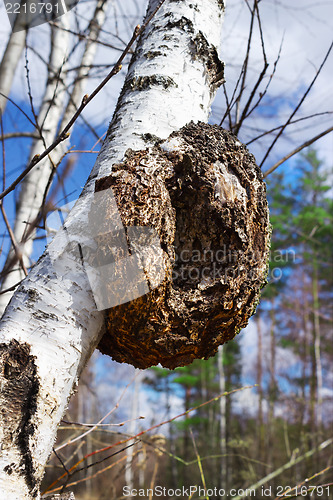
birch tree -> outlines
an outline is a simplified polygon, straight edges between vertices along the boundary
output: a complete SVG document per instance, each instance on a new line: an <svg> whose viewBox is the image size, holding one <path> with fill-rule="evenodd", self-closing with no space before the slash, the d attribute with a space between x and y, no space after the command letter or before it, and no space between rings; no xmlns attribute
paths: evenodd
<svg viewBox="0 0 333 500"><path fill-rule="evenodd" d="M7 98L11 89L17 64L25 46L27 31L25 30L21 30L17 31L13 30L9 38L0 66L0 113L3 114L7 104ZM18 15L16 20L16 24L20 24L22 21L22 17L24 17L23 11L22 14Z"/></svg>
<svg viewBox="0 0 333 500"><path fill-rule="evenodd" d="M186 2L150 0L143 28L136 27L133 38L140 36L106 139L90 176L78 201L45 253L17 289L1 320L1 439L2 445L0 486L3 496L9 500L39 498L39 488L45 465L52 448L57 427L82 370L97 345L117 360L130 362L136 366L149 366L159 361L165 366L172 367L189 363L196 357L207 357L215 353L219 345L234 336L253 312L266 271L269 230L265 193L260 172L253 158L234 136L207 125L211 102L219 85L223 80L223 66L218 57L224 6L221 0ZM94 234L98 243L103 235L116 228L111 224L118 216L109 182L123 210L119 221L127 226L153 225L158 234L160 246L153 241L145 258L148 287L134 296L138 301L123 300L118 287L115 292L116 304L104 303L105 296L95 297L90 271L95 268L89 259L82 265L82 245ZM221 243L220 229L224 224L225 235L234 251L242 247L240 272L235 276L236 264L230 261L233 276L203 276L191 286L174 283L172 273L175 256L172 243L176 241L180 252L194 251L198 241L202 252ZM147 306L151 309L144 328L136 334L135 325L140 323ZM191 211L181 206L182 184L185 200L190 202ZM132 251L140 247L141 230L137 235ZM111 306L127 302L124 309ZM108 241L101 253L113 246ZM257 271L248 275L247 267ZM260 253L254 256L255 245ZM102 198L95 196L102 190ZM137 195L139 202L132 203ZM141 210L144 200L147 206Z"/></svg>
<svg viewBox="0 0 333 500"><path fill-rule="evenodd" d="M52 153L36 166L23 181L21 188L17 205L15 226L13 230L16 246L7 256L7 264L11 263L17 254L18 265L9 271L2 284L2 289L5 290L20 282L25 276L30 265L30 257L32 250L34 230L32 225L37 217L41 208L50 177L56 168L57 161ZM66 61L66 53L68 49L68 32L51 26L51 46L48 67L49 75L37 121L39 138L35 140L32 146L29 161L46 145L52 143L63 108L63 104L65 97L65 87L64 72ZM0 296L0 313L2 313L12 293L7 293ZM63 15L60 19L60 28L68 28L68 17Z"/></svg>
<svg viewBox="0 0 333 500"><path fill-rule="evenodd" d="M61 16L56 24L51 25L51 44L48 68L48 79L42 103L39 112L37 121L39 137L32 145L29 162L40 152L43 147L52 143L56 137L58 127L61 131L69 121L78 107L84 93L84 89L96 51L98 36L105 20L107 1L99 0L96 4L95 10L88 27L88 38L76 74L74 84L67 102L66 83L66 71L69 48L69 16ZM37 223L43 219L39 216L43 211L43 205L53 177L59 164L69 147L68 141L64 141L42 161L23 179L16 208L16 217L12 235L16 245L8 254L4 268L4 278L1 287L1 291L10 290L0 296L0 314L2 314L13 293L11 289L23 279L30 266L30 260Z"/></svg>
<svg viewBox="0 0 333 500"><path fill-rule="evenodd" d="M103 147L81 196L62 229L14 295L1 321L1 403L4 409L1 415L2 446L1 467L1 491L7 499L38 498L40 481L55 438L56 429L83 368L96 346L116 359L144 367L159 361L169 367L189 363L196 357L207 357L215 352L220 344L232 337L246 322L253 310L266 267L268 221L264 216L255 220L258 230L253 233L232 220L227 213L231 205L245 206L246 195L251 198L251 189L262 194L257 205L265 205L260 176L245 148L231 135L205 125L216 90L223 80L223 68L218 56L224 6L222 0L164 1L150 0L144 29L136 28L132 40L141 35ZM110 229L110 212L105 221L92 217L96 208L96 192L106 192L111 185L125 208L121 216L128 226L149 225L154 219L160 242L145 259L153 263L146 270L150 285L144 298L134 294L137 299L104 312L98 305L80 253L68 249L74 243L78 249L94 231L92 221L100 225L97 242L103 243L101 236ZM204 221L203 207L209 198L225 209L224 232L232 240L248 246L248 253L243 253L242 276L219 277L219 285L210 275L196 281L192 289L188 281L181 289L180 279L174 287L170 279L176 254L171 247L178 237L178 250L187 256L209 248L216 236ZM152 192L166 185L175 195L171 203L158 192L154 206L152 196L142 195L138 208L133 201L145 189ZM241 113L237 103L236 120L232 123L230 110L226 112L232 129L239 130L255 93ZM200 238L192 234L186 213L195 216L195 206L202 215L202 219L192 219ZM198 176L192 167L199 155L209 160ZM250 179L232 163L248 161ZM247 267L259 269L260 279L252 278L246 283ZM258 260L249 260L255 242L262 250ZM219 216L212 209L205 218L210 221ZM245 91L246 64L240 89ZM191 263L185 262L184 271L191 272ZM119 218L111 201L111 214ZM140 178L137 192L134 188L136 177ZM137 329L144 318L145 330ZM214 291L223 289L223 299ZM259 6L254 2L253 17ZM192 180L197 182L191 195ZM181 196L192 206L190 211ZM250 205L250 214L258 213ZM245 240L246 233L251 234L250 241ZM216 335L222 323L222 334ZM219 153L214 158L212 147ZM118 63L113 72L121 70ZM239 220L245 223L239 210ZM169 173L178 169L177 176Z"/></svg>
<svg viewBox="0 0 333 500"><path fill-rule="evenodd" d="M38 498L40 481L55 438L57 426L65 410L67 402L84 366L103 335L104 315L96 307L86 274L74 256L64 251L67 243L61 230L50 245L48 250L22 283L7 308L1 322L2 395L1 404L4 410L1 415L2 446L1 469L1 490L7 499ZM165 2L143 32L129 71L128 82L136 78L144 84L136 92L126 82L104 145L82 194L66 223L67 228L75 234L87 232L87 216L93 196L96 179L110 174L112 165L122 160L127 149L144 150L149 144L146 137L153 134L165 139L174 131L191 121L207 121L210 105L216 88L209 74L210 68L204 58L196 55L195 36L199 34L205 42L204 51L218 48L224 7L221 1L208 2ZM145 55L162 45L163 54L150 59ZM56 272L53 268L50 255L62 256L58 261ZM148 16L155 10L159 2L151 1L148 10ZM167 87L169 92L161 91Z"/></svg>

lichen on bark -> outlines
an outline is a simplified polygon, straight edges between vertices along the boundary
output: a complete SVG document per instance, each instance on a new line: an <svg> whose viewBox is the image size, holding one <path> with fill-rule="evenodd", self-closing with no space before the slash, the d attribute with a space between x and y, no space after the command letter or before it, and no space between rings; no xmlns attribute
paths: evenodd
<svg viewBox="0 0 333 500"><path fill-rule="evenodd" d="M253 156L235 136L217 126L191 122L159 145L142 151L128 151L123 162L114 166L112 174L96 182L96 191L112 189L125 228L136 226L152 226L159 236L162 257L152 246L150 258L145 259L148 264L147 275L151 276L158 272L162 262L165 273L162 283L137 299L107 310L105 315L106 331L99 345L100 350L120 362L126 362L142 369L158 363L170 368L189 364L196 358L207 358L215 354L219 345L231 340L247 323L258 301L261 289L266 280L270 230L266 191L261 172ZM103 241L103 252L107 251L107 242Z"/></svg>

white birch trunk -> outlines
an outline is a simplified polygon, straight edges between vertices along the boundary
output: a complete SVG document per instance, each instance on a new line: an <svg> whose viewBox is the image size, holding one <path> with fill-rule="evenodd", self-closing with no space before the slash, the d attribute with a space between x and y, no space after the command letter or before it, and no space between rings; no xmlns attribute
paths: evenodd
<svg viewBox="0 0 333 500"><path fill-rule="evenodd" d="M49 253L43 256L17 290L7 308L1 322L0 362L2 366L1 375L1 403L4 409L0 416L2 451L0 463L0 491L6 500L21 500L37 498L40 481L55 438L57 426L66 408L68 400L84 366L98 343L103 332L104 314L97 311L86 275L82 269L81 263L68 253L58 260L56 272L52 266L49 254L60 256L67 244L66 231L60 231L49 246ZM147 146L142 134L150 133L166 138L171 132L192 120L207 120L210 106L215 90L209 77L209 68L202 57L197 56L195 37L206 40L206 47L219 47L223 12L222 0L189 0L178 2L167 0L146 29L139 43L107 137L82 195L66 221L66 229L74 235L90 234L87 219L97 177L109 174L113 164L122 158L127 148L139 149ZM150 0L150 11L158 4L158 0Z"/></svg>
<svg viewBox="0 0 333 500"><path fill-rule="evenodd" d="M8 101L6 97L8 97L10 93L17 65L20 59L23 50L25 46L27 32L23 29L22 31L12 32L11 33L5 50L0 65L0 115L4 113ZM24 16L23 10L22 13L17 16L16 23L19 24Z"/></svg>
<svg viewBox="0 0 333 500"><path fill-rule="evenodd" d="M75 82L64 114L59 128L62 130L69 121L81 103L88 77L90 72L91 66L93 63L97 48L97 41L102 27L103 27L106 17L106 11L108 4L108 0L97 0L95 11L87 29L87 41L84 49L79 67L76 73ZM65 143L61 143L60 146Z"/></svg>

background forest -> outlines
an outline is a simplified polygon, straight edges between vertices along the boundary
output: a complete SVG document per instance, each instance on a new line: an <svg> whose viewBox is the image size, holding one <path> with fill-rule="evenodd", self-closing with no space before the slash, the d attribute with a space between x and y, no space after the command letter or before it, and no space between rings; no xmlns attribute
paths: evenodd
<svg viewBox="0 0 333 500"><path fill-rule="evenodd" d="M118 364L96 352L86 368L62 423L43 483L46 492L74 491L76 500L132 498L127 491L151 488L142 498L158 498L156 487L167 488L166 498L277 498L333 498L333 435L332 252L333 242L332 151L332 48L331 39L333 12L330 2L305 6L298 0L290 7L289 2L230 0L227 6L222 54L226 80L214 103L210 120L236 133L254 154L265 175L273 231L267 283L256 311L247 328L220 349L214 358L196 361L189 366L171 371L157 367L144 371ZM14 181L35 153L39 138L34 123L42 119L46 123L53 105L60 110L53 133L64 123L84 94L97 86L124 49L145 9L144 2L130 0L125 2L81 2L72 12L71 25L59 27L60 21L34 28L27 35L5 112L1 115L2 179L4 189ZM51 200L54 208L76 199L93 163L114 108L123 77L121 71L78 119L67 146L59 152L56 166L42 189L42 207ZM5 272L19 200L19 189L5 197L2 207L0 263ZM53 38L58 28L69 34L70 49L57 70L53 89L48 89L52 56L51 32ZM41 223L28 235L33 244L27 268L32 266L44 249L47 235ZM9 25L1 5L1 38L3 52L9 33ZM92 40L98 40L94 55L84 60ZM64 69L67 83L62 89L63 77L59 76ZM189 487L202 487L207 493L195 491ZM179 496L174 490L185 487L185 492ZM126 68L130 52L123 63Z"/></svg>

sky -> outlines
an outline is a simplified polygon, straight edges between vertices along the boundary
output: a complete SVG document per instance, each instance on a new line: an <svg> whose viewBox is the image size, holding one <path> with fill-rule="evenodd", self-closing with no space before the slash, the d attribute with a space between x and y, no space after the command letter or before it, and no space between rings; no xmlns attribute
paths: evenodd
<svg viewBox="0 0 333 500"><path fill-rule="evenodd" d="M317 2L310 0L266 0L259 5L265 48L269 65L268 76L272 71L281 46L281 55L267 96L263 99L261 109L240 134L240 138L244 143L256 136L254 128L266 130L270 124L282 124L314 76L332 41L333 25L333 6L330 0ZM227 89L230 95L235 84L246 51L249 25L249 9L245 0L228 0L222 34L221 56L226 65L225 73ZM125 2L111 1L108 18L102 40L121 48L130 37L134 26L139 22L145 10L145 0L129 0ZM333 110L333 97L331 76L333 72L333 54L332 52L322 72L295 119L316 113ZM332 122L331 115L299 123L289 128L285 138L278 142L278 146L267 163L267 168L279 156L328 127ZM84 116L96 125L107 124L110 120L125 73L125 68L117 77L112 80L85 110ZM255 23L254 36L251 47L250 62L246 92L249 93L262 68L261 42L259 36L258 23ZM36 102L43 87L41 75L45 75L44 64L30 52L30 75ZM48 26L42 25L31 30L28 40L35 50L45 57L45 48L48 44ZM21 60L17 73L13 93L16 98L26 94L26 81L24 67L24 59ZM213 106L211 118L211 122L218 123L224 113L225 105L222 89L220 90ZM0 54L4 48L10 27L2 3L0 13ZM332 161L333 133L317 142L323 158L328 162ZM115 62L115 53L108 48L100 46L96 58L96 63L110 65ZM259 161L268 142L267 139L252 144L250 149ZM79 2L81 19L86 19L91 8L91 2ZM94 78L88 85L88 92L92 91L99 80ZM109 34L118 33L120 40Z"/></svg>
<svg viewBox="0 0 333 500"><path fill-rule="evenodd" d="M295 0L266 0L259 3L264 42L269 68L261 87L263 91L281 50L274 77L261 105L240 131L239 138L246 143L252 141L260 132L283 124L303 95L323 60L332 42L333 24L333 1ZM249 26L249 10L247 0L228 0L227 4L221 44L221 57L225 64L226 88L230 96L237 81L246 50ZM134 27L140 21L145 10L145 2L141 0L127 0L126 2L110 1L108 20L100 39L121 49L130 38ZM267 169L291 150L332 125L332 114L326 114L291 125L275 146L263 169ZM333 50L321 73L295 118L303 118L316 113L333 112L332 76L333 72ZM111 118L126 71L125 66L123 71L114 78L84 111L84 117L103 135ZM39 102L46 75L44 64L39 59L48 55L48 25L42 25L32 29L27 42L34 49L29 51L29 62L31 82L35 104ZM248 76L242 106L253 87L263 67L261 39L256 21L251 49ZM25 161L28 153L28 147L26 141L14 146L8 142L6 152L9 180L14 177ZM80 156L75 173L69 181L68 191L79 193L96 157L96 152ZM24 56L19 63L11 97L28 111L27 89ZM333 138L332 132L316 143L317 152L328 168L332 168ZM73 143L77 149L90 149L95 141L81 122L74 132ZM256 331L251 323L247 330L239 335L242 348L256 356ZM213 104L210 122L219 124L225 110L224 89L220 89ZM4 125L10 129L29 127L22 114L11 106ZM0 57L4 49L10 30L10 25L2 2L0 8ZM118 53L104 46L99 46L95 62L111 68ZM260 162L273 137L267 137L250 143L249 148ZM82 23L89 18L92 3L80 1L79 19ZM87 93L91 92L100 81L100 76L89 81ZM147 414L152 414L151 402L147 393L144 399ZM291 159L284 168L296 169L296 159ZM239 397L247 406L245 390ZM279 366L283 369L283 357L279 357ZM250 376L245 366L244 380ZM79 60L79 54L74 53L74 59ZM175 399L175 408L179 407L179 401ZM11 221L15 215L11 212Z"/></svg>
<svg viewBox="0 0 333 500"><path fill-rule="evenodd" d="M245 143L253 137L253 126L267 130L270 123L275 126L283 123L313 78L332 41L333 25L333 5L330 1L316 2L300 0L286 1L267 0L260 3L261 22L267 58L269 65L268 76L272 71L281 46L281 52L274 77L268 92L262 102L261 110L244 130L240 137ZM227 85L233 86L239 74L239 66L243 59L246 47L249 21L248 9L245 1L228 0L227 4L222 43L222 53L226 62L226 75ZM333 97L331 76L333 71L333 54L331 53L326 65L313 88L295 118L299 118L315 113L333 110ZM313 120L302 122L287 129L286 137L277 144L272 156L265 165L267 167L294 147L333 124L331 115ZM252 54L249 73L250 80L255 81L262 67L261 45L257 30L251 48ZM322 155L328 162L332 162L333 134L317 143ZM268 141L264 140L251 144L251 150L257 158L261 158Z"/></svg>

